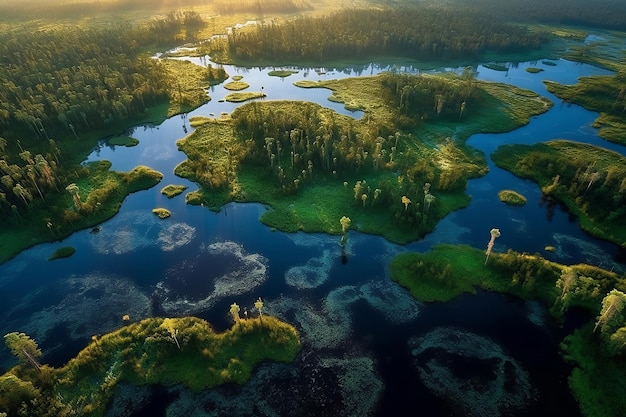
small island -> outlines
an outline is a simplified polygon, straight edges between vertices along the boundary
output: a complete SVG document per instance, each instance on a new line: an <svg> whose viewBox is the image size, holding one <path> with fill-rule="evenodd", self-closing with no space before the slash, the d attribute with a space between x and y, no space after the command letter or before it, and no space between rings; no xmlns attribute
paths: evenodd
<svg viewBox="0 0 626 417"><path fill-rule="evenodd" d="M121 136L115 136L109 139L108 142L109 145L118 146L132 147L138 145L140 141L135 138L123 135L119 135Z"/></svg>
<svg viewBox="0 0 626 417"><path fill-rule="evenodd" d="M501 190L498 194L499 200L504 203L510 205L519 206L523 206L527 201L526 197L519 193L515 191L511 190Z"/></svg>
<svg viewBox="0 0 626 417"><path fill-rule="evenodd" d="M152 210L153 215L154 214L161 219L165 219L170 217L171 216L171 212L167 209L163 208L156 208Z"/></svg>
<svg viewBox="0 0 626 417"><path fill-rule="evenodd" d="M188 187L184 185L176 185L170 184L162 188L160 192L164 195L170 199L183 193Z"/></svg>
<svg viewBox="0 0 626 417"><path fill-rule="evenodd" d="M76 248L75 248L71 246L65 246L57 249L55 251L48 259L50 261L65 258L67 258L71 256L76 252Z"/></svg>
<svg viewBox="0 0 626 417"><path fill-rule="evenodd" d="M224 84L224 88L228 90L234 91L238 91L246 89L250 86L248 83L241 81L234 81Z"/></svg>
<svg viewBox="0 0 626 417"><path fill-rule="evenodd" d="M285 78L294 74L296 74L300 71L292 70L273 70L269 72L268 73L269 76L274 76L278 77Z"/></svg>
<svg viewBox="0 0 626 417"><path fill-rule="evenodd" d="M235 102L235 103L248 101L253 99L262 98L266 97L266 94L262 92L234 92L236 93L231 93L225 96L224 100L230 102Z"/></svg>

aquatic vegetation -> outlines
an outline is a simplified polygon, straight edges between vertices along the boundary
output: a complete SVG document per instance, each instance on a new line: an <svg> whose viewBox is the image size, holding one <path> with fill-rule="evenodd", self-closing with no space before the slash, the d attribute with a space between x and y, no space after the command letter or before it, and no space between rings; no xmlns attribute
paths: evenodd
<svg viewBox="0 0 626 417"><path fill-rule="evenodd" d="M511 190L502 190L498 192L498 198L503 202L510 205L519 206L526 204L527 200L525 196L515 191Z"/></svg>
<svg viewBox="0 0 626 417"><path fill-rule="evenodd" d="M164 194L167 198L172 198L184 192L188 187L184 185L176 185L170 184L161 189L161 194Z"/></svg>
<svg viewBox="0 0 626 417"><path fill-rule="evenodd" d="M320 256L309 258L305 264L293 266L286 271L285 276L286 283L291 286L298 289L307 289L316 288L324 284L328 279L330 275L330 271L335 261L334 253L329 250L324 250Z"/></svg>
<svg viewBox="0 0 626 417"><path fill-rule="evenodd" d="M563 346L564 354L577 365L570 378L570 387L581 405L581 410L587 416L615 415L613 406L623 402L610 400L608 394L616 390L616 378L623 373L623 364L620 360L626 338L626 324L623 308L626 304L622 290L626 290L626 278L610 271L584 264L565 266L548 261L537 255L518 254L512 251L502 254L492 254L490 266L486 267L482 264L482 254L480 250L464 246L439 245L427 254L409 253L400 254L391 261L390 268L391 278L409 289L414 297L424 301L444 301L464 292L473 292L475 287L541 300L555 317L560 318L571 307L582 307L597 316L596 327L605 329L601 337L592 337L593 330L590 323L566 338ZM606 378L598 376L604 371L608 372Z"/></svg>
<svg viewBox="0 0 626 417"><path fill-rule="evenodd" d="M65 246L57 249L55 251L48 259L49 260L55 260L69 257L73 255L76 251L76 248L75 248L71 246Z"/></svg>
<svg viewBox="0 0 626 417"><path fill-rule="evenodd" d="M342 415L351 416L363 416L370 415L376 408L377 403L384 389L384 386L376 370L376 363L371 357L354 357L346 359L324 359L320 361L320 367L340 370L334 372L339 374L338 381L344 403L344 409Z"/></svg>
<svg viewBox="0 0 626 417"><path fill-rule="evenodd" d="M201 246L200 250L196 256L184 260L176 266L165 271L165 277L163 281L159 282L153 295L159 300L161 308L169 314L174 315L182 315L195 314L209 309L216 303L228 297L232 297L247 293L259 286L267 279L268 260L260 254L246 252L240 244L233 242L226 241ZM222 262L229 258L228 266L215 272L210 268L201 268L204 263L217 260Z"/></svg>
<svg viewBox="0 0 626 417"><path fill-rule="evenodd" d="M533 401L535 392L527 372L520 363L510 356L497 344L491 340L470 332L455 328L440 327L422 336L411 338L408 343L411 354L422 381L428 389L444 400L455 405L465 416L476 416L495 417L526 409ZM453 357L465 365L462 374L450 364ZM473 372L470 378L466 372Z"/></svg>
<svg viewBox="0 0 626 417"><path fill-rule="evenodd" d="M167 209L163 208L156 208L152 210L153 215L154 214L161 219L165 219L170 217L171 216L171 212Z"/></svg>
<svg viewBox="0 0 626 417"><path fill-rule="evenodd" d="M22 409L31 410L40 416L49 415L34 410L41 404L52 404L57 398L61 398L64 412L78 412L83 415L98 416L102 415L116 385L123 381L138 385L152 384L169 385L182 384L196 391L213 387L229 382L241 384L249 379L255 366L263 360L291 362L301 348L297 331L290 325L270 316L266 316L262 319L240 320L224 333L216 333L206 321L194 317L172 318L151 318L127 325L115 331L96 338L73 359L61 368L42 367L43 376L25 372L21 365L0 378L11 381L17 377L22 380L9 385L9 396L14 397L13 389L22 398L29 382L38 390L33 393L38 402L19 405ZM19 338L17 334L9 334L5 338L10 346L17 346L22 340L33 345L26 336ZM6 410L13 413L18 409L13 407ZM26 348L19 347L19 351L24 352ZM35 356L38 351L30 349Z"/></svg>
<svg viewBox="0 0 626 417"><path fill-rule="evenodd" d="M161 229L158 236L157 241L163 251L172 251L188 244L196 237L196 228L185 223L177 222L176 223L170 224Z"/></svg>
<svg viewBox="0 0 626 417"><path fill-rule="evenodd" d="M543 69L534 67L528 67L527 69L526 67L526 72L536 74L534 73L539 73L544 71Z"/></svg>
<svg viewBox="0 0 626 417"><path fill-rule="evenodd" d="M539 184L544 194L562 201L567 206L568 210L579 218L581 227L592 235L612 241L619 245L626 245L626 179L626 158L615 152L590 145L564 140L557 140L534 145L508 145L500 147L493 153L492 158L497 165L522 178L529 178Z"/></svg>

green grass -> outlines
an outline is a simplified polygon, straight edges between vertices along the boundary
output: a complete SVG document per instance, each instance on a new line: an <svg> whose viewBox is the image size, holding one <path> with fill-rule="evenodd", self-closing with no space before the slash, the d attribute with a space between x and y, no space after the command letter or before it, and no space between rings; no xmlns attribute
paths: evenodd
<svg viewBox="0 0 626 417"><path fill-rule="evenodd" d="M498 194L498 198L503 202L510 205L518 206L522 206L527 203L527 199L523 195L512 190L501 190Z"/></svg>
<svg viewBox="0 0 626 417"><path fill-rule="evenodd" d="M533 67L528 67L527 69L526 67L526 72L536 74L534 73L539 73L545 70L539 68Z"/></svg>
<svg viewBox="0 0 626 417"><path fill-rule="evenodd" d="M298 73L300 71L290 70L273 70L268 72L269 77L270 76L274 76L284 78Z"/></svg>
<svg viewBox="0 0 626 417"><path fill-rule="evenodd" d="M169 184L161 189L160 193L166 196L166 197L171 199L172 198L179 195L185 191L188 187L184 185L177 185Z"/></svg>
<svg viewBox="0 0 626 417"><path fill-rule="evenodd" d="M574 331L571 335L567 336L561 346L566 360L572 362L575 367L569 378L569 385L582 413L585 417L621 416L626 408L626 384L624 380L626 373L626 363L623 357L608 357L601 352L597 343L597 336L592 333L593 325L589 322L587 325Z"/></svg>
<svg viewBox="0 0 626 417"><path fill-rule="evenodd" d="M224 88L228 90L234 91L238 91L243 90L249 88L250 85L248 83L241 81L235 81L224 84Z"/></svg>
<svg viewBox="0 0 626 417"><path fill-rule="evenodd" d="M121 136L115 136L109 139L108 142L109 145L120 146L130 147L135 146L139 144L139 140L135 138L123 135L119 135Z"/></svg>
<svg viewBox="0 0 626 417"><path fill-rule="evenodd" d="M236 93L231 93L226 95L224 99L229 102L237 102L235 103L243 102L259 98L263 98L266 97L266 94L261 92L246 92L242 93L238 92L234 92Z"/></svg>
<svg viewBox="0 0 626 417"><path fill-rule="evenodd" d="M229 330L217 334L206 321L194 317L172 318L150 318L128 325L101 337L94 337L91 343L81 351L63 367L56 369L44 365L41 373L24 365L19 365L0 377L3 393L10 397L20 395L26 385L31 384L37 391L33 395L48 415L68 415L70 410L78 411L79 415L94 417L102 416L116 386L122 382L138 385L161 385L166 386L183 385L197 392L227 383L243 384L249 379L258 363L265 361L288 362L294 360L300 349L299 335L293 327L271 316L239 320ZM30 404L24 407L28 415L33 412L36 406ZM16 412L18 408L5 411Z"/></svg>
<svg viewBox="0 0 626 417"><path fill-rule="evenodd" d="M50 261L69 257L73 255L76 251L76 248L69 246L65 246L57 249L55 251L48 259Z"/></svg>
<svg viewBox="0 0 626 417"><path fill-rule="evenodd" d="M161 219L165 219L170 217L171 216L171 212L167 209L163 208L156 208L152 210L152 214L153 213Z"/></svg>

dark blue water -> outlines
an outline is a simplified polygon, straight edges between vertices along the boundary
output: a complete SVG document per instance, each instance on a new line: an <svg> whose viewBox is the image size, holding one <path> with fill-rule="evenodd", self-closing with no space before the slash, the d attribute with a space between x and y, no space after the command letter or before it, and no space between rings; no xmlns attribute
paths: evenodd
<svg viewBox="0 0 626 417"><path fill-rule="evenodd" d="M185 158L174 143L191 130L187 117L231 112L237 105L218 101L228 92L218 85L209 91L214 100L185 116L175 116L159 125L134 128L130 134L141 142L132 148L101 146L88 160L106 159L112 161L114 170L127 171L139 164L147 165L165 174L159 186L129 196L117 216L101 225L101 232L80 231L61 242L38 245L0 266L0 296L1 332L22 331L36 338L44 352L43 360L58 367L77 353L95 334L105 333L123 325L121 315L130 314L132 321L153 315L193 314L208 319L218 329L229 328L228 306L235 301L253 313L253 302L262 295L268 311L293 323L301 331L305 353L323 358L344 361L366 357L374 363L371 379L380 381L382 389L372 392L344 391L344 403L363 401L360 397L376 397L366 413L379 416L398 415L408 409L421 409L421 415L481 415L428 384L419 371L434 359L484 391L481 402L486 400L484 381L499 381L496 374L520 370L531 388L522 405L509 404L509 415L580 415L566 385L567 368L557 353L563 331L547 317L544 307L502 295L482 292L476 295L466 295L444 304L419 305L388 280L387 261L404 250L426 251L436 243L463 243L486 248L491 227L499 227L502 233L495 246L496 251L538 252L550 259L567 264L583 262L623 271L625 267L615 261L620 252L615 245L589 237L567 213L558 207L547 207L537 186L496 167L488 157L489 174L470 181L466 192L473 197L470 206L451 214L425 239L400 248L377 237L350 232L347 251L344 258L336 236L276 233L257 221L266 208L258 204L228 204L218 213L184 203L183 195L169 200L158 192L166 184L184 184L194 191L198 186L173 174L173 168ZM544 89L543 78L573 84L579 76L609 73L602 69L561 60L554 67L537 62L519 64L502 73L479 66L479 79L508 82L552 98L556 106L520 129L505 134L472 136L467 143L489 156L499 145L509 143L534 143L557 138L570 139L610 148L624 154L624 148L601 141L590 125L597 115L576 106L563 104ZM326 100L329 90L298 89L291 84L298 79L316 80L373 74L398 67L372 65L356 70L303 70L288 78L268 77L268 69L225 68L230 75L243 75L251 90L267 92L269 99L302 99L314 101L356 118L361 116ZM412 338L457 333L474 341L474 347L484 345L502 353L492 357L464 356L463 349L441 344L417 355L410 346ZM168 394L169 401L152 401L137 407L139 415L164 415L169 402L180 408L179 392ZM524 207L509 207L499 202L497 192L503 188L514 189L529 198ZM46 259L56 248L67 245L77 247L76 255L50 263ZM220 402L243 401L245 387L227 395L216 389ZM172 217L163 222L149 212L156 206L170 209ZM15 363L3 347L0 366L3 370ZM527 66L537 66L546 70L538 75L525 72ZM491 370L508 361L504 372ZM293 366L311 366L307 358ZM547 245L556 247L555 252L544 252ZM524 390L506 385L497 389ZM400 68L414 73L420 69Z"/></svg>

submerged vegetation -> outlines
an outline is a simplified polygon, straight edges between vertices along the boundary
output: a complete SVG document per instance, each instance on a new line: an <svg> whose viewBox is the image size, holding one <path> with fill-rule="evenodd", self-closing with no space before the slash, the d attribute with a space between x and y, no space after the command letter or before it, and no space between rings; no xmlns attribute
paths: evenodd
<svg viewBox="0 0 626 417"><path fill-rule="evenodd" d="M505 253L492 253L489 264L484 263L484 251L467 246L437 245L428 253L403 253L394 258L390 265L391 279L406 287L417 300L428 302L449 300L463 293L473 293L478 288L510 294L526 299L539 299L548 307L551 314L561 321L571 308L583 308L591 315L596 317L595 324L589 323L566 338L562 345L564 357L576 365L569 379L570 386L585 416L618 416L626 406L623 378L626 368L626 278L610 271L584 264L567 266L548 261L537 255L520 254L510 250Z"/></svg>
<svg viewBox="0 0 626 417"><path fill-rule="evenodd" d="M271 316L237 320L230 330L217 334L206 321L194 317L172 318L151 318L130 324L103 336L94 336L91 343L63 367L55 368L37 363L41 352L34 341L22 333L10 333L5 336L6 344L20 360L19 364L0 377L0 410L13 415L47 416L54 417L62 415L102 416L116 386L123 381L136 385L170 385L181 384L195 391L211 388L228 382L242 384L249 379L256 365L262 361L293 361L300 348L299 335L293 327Z"/></svg>
<svg viewBox="0 0 626 417"><path fill-rule="evenodd" d="M312 103L283 101L255 102L238 108L228 119L191 119L196 131L177 143L189 158L176 168L176 174L200 183L205 190L188 197L187 201L217 209L229 201L257 201L269 204L273 210L262 215L261 222L284 231L321 231L339 234L339 218L349 216L362 232L380 234L393 241L405 242L417 239L433 229L436 223L448 213L466 205L469 199L464 193L467 179L484 174L486 166L482 157L448 136L453 130L464 138L475 132L510 130L527 122L531 116L547 110L551 104L533 93L501 85L478 82L469 69L460 76L413 76L390 74L303 85L331 89L336 100L364 110L365 114L360 121ZM508 110L502 103L515 104L515 111ZM402 204L403 195L414 202L410 205Z"/></svg>
<svg viewBox="0 0 626 417"><path fill-rule="evenodd" d="M538 183L545 195L562 201L572 213L579 217L581 227L593 235L613 242L624 247L626 243L626 158L617 153L595 146L568 141L560 140L534 145L508 145L500 147L492 154L492 158L497 165L522 178L529 178Z"/></svg>

